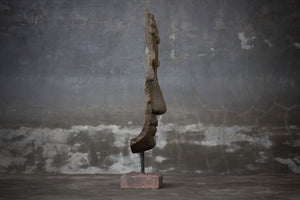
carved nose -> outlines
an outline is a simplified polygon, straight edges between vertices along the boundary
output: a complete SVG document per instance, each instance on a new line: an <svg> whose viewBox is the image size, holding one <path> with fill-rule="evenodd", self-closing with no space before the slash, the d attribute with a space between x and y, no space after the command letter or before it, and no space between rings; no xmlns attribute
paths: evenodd
<svg viewBox="0 0 300 200"><path fill-rule="evenodd" d="M150 85L151 101L152 109L152 113L156 115L160 115L165 113L167 109L166 106L161 90L159 85L157 81L151 81Z"/></svg>

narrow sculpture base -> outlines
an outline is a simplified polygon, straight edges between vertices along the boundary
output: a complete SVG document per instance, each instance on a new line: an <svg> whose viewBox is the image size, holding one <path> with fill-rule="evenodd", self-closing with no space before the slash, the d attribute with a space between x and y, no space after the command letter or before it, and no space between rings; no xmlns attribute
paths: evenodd
<svg viewBox="0 0 300 200"><path fill-rule="evenodd" d="M163 179L163 175L160 173L145 173L135 172L131 172L126 174L121 177L121 188L124 189L157 189L162 187Z"/></svg>

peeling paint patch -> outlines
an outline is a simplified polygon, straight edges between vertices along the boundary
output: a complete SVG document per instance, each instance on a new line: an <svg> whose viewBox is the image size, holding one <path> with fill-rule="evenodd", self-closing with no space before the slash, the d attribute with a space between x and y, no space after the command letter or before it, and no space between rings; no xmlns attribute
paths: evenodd
<svg viewBox="0 0 300 200"><path fill-rule="evenodd" d="M24 157L11 157L9 154L5 153L1 155L0 164L0 166L4 167L8 167L12 165L16 165L17 166L22 165L26 162L26 158Z"/></svg>
<svg viewBox="0 0 300 200"><path fill-rule="evenodd" d="M193 141L193 144L199 145L202 144L198 141Z"/></svg>
<svg viewBox="0 0 300 200"><path fill-rule="evenodd" d="M116 155L110 155L108 159L108 160L112 161L113 164L109 167L108 172L109 173L115 174L122 173L126 173L132 171L139 171L140 166L138 154L134 154L130 153L127 155L122 154L124 153L120 153ZM153 171L152 166L149 166L144 169L147 171Z"/></svg>
<svg viewBox="0 0 300 200"><path fill-rule="evenodd" d="M267 155L266 157L265 152L261 151L259 153L260 158L256 160L256 162L261 163L265 163L267 159Z"/></svg>
<svg viewBox="0 0 300 200"><path fill-rule="evenodd" d="M46 158L45 167L46 171L52 173L59 173L61 172L60 169L61 166L57 165L55 161L59 157L64 155L68 155L68 154L70 150L69 146L65 144L54 144L48 143L44 145L43 146L43 157Z"/></svg>
<svg viewBox="0 0 300 200"><path fill-rule="evenodd" d="M300 174L300 156L294 158L293 159L289 158L275 158L276 161L282 164L287 165L289 169L293 172L298 174L299 172Z"/></svg>
<svg viewBox="0 0 300 200"><path fill-rule="evenodd" d="M266 131L261 130L259 135L251 136L244 133L252 132L253 127L249 126L250 127L242 127L236 126L228 127L224 127L204 126L200 123L196 124L184 125L178 125L171 123L165 124L159 123L157 134L157 147L163 149L168 142L167 133L170 132L177 132L181 135L194 132L200 135L204 134L204 138L200 141L190 140L185 139L185 137L181 137L184 138L178 142L182 143L195 144L211 147L221 145L226 145L225 152L234 152L242 148L236 142L242 142L246 141L252 144L266 148L271 148L272 144L269 138L269 132L265 130Z"/></svg>
<svg viewBox="0 0 300 200"><path fill-rule="evenodd" d="M176 50L172 49L170 55L171 58L174 59L175 59L175 51Z"/></svg>
<svg viewBox="0 0 300 200"><path fill-rule="evenodd" d="M199 57L202 57L207 56L209 55L205 53L201 53L196 55Z"/></svg>
<svg viewBox="0 0 300 200"><path fill-rule="evenodd" d="M197 56L198 57L213 56L215 56L215 50L212 46L209 51L206 53L198 53Z"/></svg>
<svg viewBox="0 0 300 200"><path fill-rule="evenodd" d="M0 1L0 11L1 13L8 12L12 9L11 8L8 3L8 1Z"/></svg>
<svg viewBox="0 0 300 200"><path fill-rule="evenodd" d="M269 40L265 39L264 38L264 42L270 47L274 46L273 45Z"/></svg>
<svg viewBox="0 0 300 200"><path fill-rule="evenodd" d="M239 32L238 34L238 38L240 39L241 44L241 48L246 50L250 50L254 48L254 45L250 43L257 37L254 36L247 38L244 34L243 32Z"/></svg>
<svg viewBox="0 0 300 200"><path fill-rule="evenodd" d="M215 50L212 46L210 49L212 57L213 56L215 55Z"/></svg>
<svg viewBox="0 0 300 200"><path fill-rule="evenodd" d="M224 150L228 153L233 153L241 149L242 148L238 145L232 144L233 145L227 146L228 147Z"/></svg>
<svg viewBox="0 0 300 200"><path fill-rule="evenodd" d="M170 40L175 40L176 38L175 33L172 33L169 37Z"/></svg>
<svg viewBox="0 0 300 200"><path fill-rule="evenodd" d="M174 125L171 123L167 124L163 124L161 121L162 117L160 115L158 118L158 126L156 136L156 148L162 149L167 145L167 141L168 137L167 138L167 133L173 131L174 129Z"/></svg>
<svg viewBox="0 0 300 200"><path fill-rule="evenodd" d="M300 49L300 43L299 42L295 42L294 45L296 48Z"/></svg>
<svg viewBox="0 0 300 200"><path fill-rule="evenodd" d="M65 165L62 166L59 172L59 173L66 174L91 174L104 173L104 171L97 167L89 166L89 162L88 155L87 153L83 153L77 152L75 153L69 153L68 159Z"/></svg>
<svg viewBox="0 0 300 200"><path fill-rule="evenodd" d="M167 158L160 156L156 156L155 159L156 162L161 163L166 160L167 160Z"/></svg>
<svg viewBox="0 0 300 200"><path fill-rule="evenodd" d="M140 133L141 128L133 128L121 127L117 125L100 125L95 127L89 126L74 126L72 127L73 131L78 132L83 131L87 132L92 135L94 135L102 131L108 131L113 133L113 135L115 138L113 145L116 147L123 147L125 146L126 138L132 137Z"/></svg>
<svg viewBox="0 0 300 200"><path fill-rule="evenodd" d="M175 128L177 129L179 133L194 132L198 132L204 130L204 126L200 123L196 124L192 124L188 125L178 126Z"/></svg>
<svg viewBox="0 0 300 200"><path fill-rule="evenodd" d="M163 172L171 172L175 170L175 168L173 167L170 168L162 170L159 171Z"/></svg>
<svg viewBox="0 0 300 200"><path fill-rule="evenodd" d="M129 153L130 150L128 144L128 139L139 133L141 127L128 128L115 125L100 125L98 126L74 126L70 129L29 128L23 127L15 130L13 129L0 129L0 144L3 144L0 150L0 154L1 158L0 163L0 168L2 171L8 168L24 168L24 173L34 173L37 169L37 165L43 165L44 170L49 173L77 174L94 173L117 173L124 172L124 169L119 165L123 165L128 169L132 169L132 167L128 167L128 162L134 162L132 159L138 164L138 158L134 158L133 154L126 156L125 154L122 158L114 159L116 155L111 153L111 157L105 158L111 162L118 162L118 164L114 163L107 167L103 166L92 166L89 157L90 151L87 143L74 142L76 143L70 145L69 140L75 137L84 136L81 140L85 140L84 138L91 140L96 145L100 142L109 143L107 147L121 149L126 148ZM39 156L38 160L34 160L30 165L28 162L29 157L35 158L37 156ZM81 152L79 148L87 148L86 152ZM100 138L100 140L95 140L96 138ZM110 139L106 137L110 135ZM100 155L97 156L100 160Z"/></svg>
<svg viewBox="0 0 300 200"><path fill-rule="evenodd" d="M291 129L295 130L299 128L297 125L289 125L289 129Z"/></svg>
<svg viewBox="0 0 300 200"><path fill-rule="evenodd" d="M246 167L247 169L253 171L253 170L257 170L257 168L252 164L247 164Z"/></svg>
<svg viewBox="0 0 300 200"><path fill-rule="evenodd" d="M226 24L224 22L223 18L215 18L214 22L215 20L215 29L218 30L223 30L227 28Z"/></svg>
<svg viewBox="0 0 300 200"><path fill-rule="evenodd" d="M142 127L132 125L128 127L115 125L102 125L96 126L74 126L69 129L32 128L24 127L17 129L0 129L0 172L7 172L12 169L16 172L25 173L45 172L50 173L78 174L113 173L117 174L132 171L139 171L140 166L138 154L132 154L129 145L129 139L139 134ZM270 138L273 134L272 131L288 134L284 127L280 129L263 127L261 129L257 129L251 126L224 126L204 125L200 123L182 125L174 123L162 123L162 116L159 116L156 137L157 144L155 149L154 162L160 163L164 172L178 171L182 172L187 169L181 169L175 168L178 157L168 157L182 148L189 148L189 144L193 148L201 150L208 149L221 150L216 146L223 146L224 155L236 153L240 156L246 156L245 152L240 151L244 149L244 144L257 156L250 162L267 164L271 160L267 152L273 145ZM287 165L295 172L299 171L300 157L292 159L277 158L277 161ZM247 170L254 170L251 166L247 166L248 163L244 163L243 167ZM153 169L151 165L146 168L149 172ZM296 140L292 145L299 145L299 140ZM160 154L163 152L169 152L170 154ZM260 152L254 152L256 148ZM192 173L198 173L193 170Z"/></svg>
<svg viewBox="0 0 300 200"><path fill-rule="evenodd" d="M210 126L212 127L207 127L204 133L205 133L205 138L201 143L202 145L207 146L227 145L231 145L234 143L241 141L246 141L250 143L265 147L266 148L270 148L272 145L271 141L270 141L268 133L263 133L262 131L262 134L256 137L247 135L242 132L251 132L252 127L239 127L237 126L220 128L218 127L214 127Z"/></svg>
<svg viewBox="0 0 300 200"><path fill-rule="evenodd" d="M295 147L299 147L300 145L300 139L299 139L297 140L296 140L293 146Z"/></svg>

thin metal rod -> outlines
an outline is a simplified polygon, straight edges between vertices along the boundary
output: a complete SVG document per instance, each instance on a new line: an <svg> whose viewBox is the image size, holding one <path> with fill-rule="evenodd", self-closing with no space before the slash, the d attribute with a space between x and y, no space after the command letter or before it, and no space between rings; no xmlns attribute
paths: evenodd
<svg viewBox="0 0 300 200"><path fill-rule="evenodd" d="M144 156L144 152L140 152L140 156L141 168L141 173L145 173L145 169Z"/></svg>

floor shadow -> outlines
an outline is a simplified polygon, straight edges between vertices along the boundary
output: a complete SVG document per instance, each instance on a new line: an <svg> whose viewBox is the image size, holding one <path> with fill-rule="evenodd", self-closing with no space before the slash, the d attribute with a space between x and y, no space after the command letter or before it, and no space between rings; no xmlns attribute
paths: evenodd
<svg viewBox="0 0 300 200"><path fill-rule="evenodd" d="M182 186L182 184L178 183L172 183L166 182L168 183L163 183L162 189L166 189L173 188L171 189L175 188L178 188Z"/></svg>

